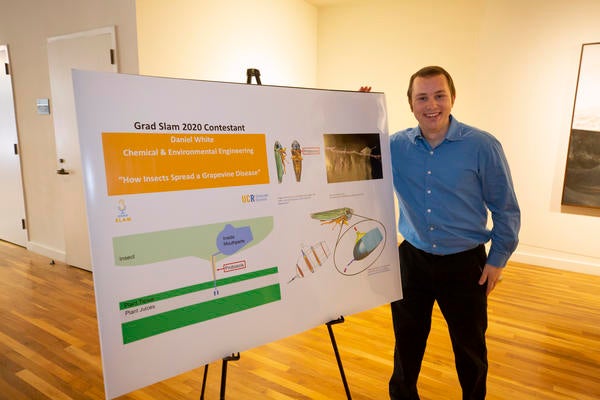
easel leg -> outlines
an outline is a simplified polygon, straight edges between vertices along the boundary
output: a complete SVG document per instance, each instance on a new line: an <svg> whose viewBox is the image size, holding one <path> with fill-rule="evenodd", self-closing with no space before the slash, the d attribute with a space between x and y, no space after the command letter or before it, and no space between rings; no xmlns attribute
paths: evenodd
<svg viewBox="0 0 600 400"><path fill-rule="evenodd" d="M237 354L233 354L229 356L222 359L222 370L220 392L220 400L225 400L225 396L227 373L227 365L229 361L236 361L240 359L240 353L238 352ZM209 364L204 365L204 371L203 382L201 391L200 400L204 400L205 391L207 379L207 376Z"/></svg>
<svg viewBox="0 0 600 400"><path fill-rule="evenodd" d="M236 361L240 359L240 353L237 353L237 355L233 354L230 356L223 358L222 363L222 374L221 378L220 395L220 400L225 400L226 381L227 375L227 365L229 361Z"/></svg>
<svg viewBox="0 0 600 400"><path fill-rule="evenodd" d="M204 396L205 392L207 378L208 368L209 365L207 363L204 367L204 371L203 382L201 391L200 400L204 400Z"/></svg>
<svg viewBox="0 0 600 400"><path fill-rule="evenodd" d="M339 319L330 321L326 323L332 344L338 365L342 380L345 389L346 395L348 400L352 399L351 395L345 374L335 338L332 327L333 324L343 323L344 321L343 315Z"/></svg>
<svg viewBox="0 0 600 400"><path fill-rule="evenodd" d="M221 377L220 396L220 400L225 400L226 381L227 373L227 366L228 360L223 358L222 363L222 373Z"/></svg>

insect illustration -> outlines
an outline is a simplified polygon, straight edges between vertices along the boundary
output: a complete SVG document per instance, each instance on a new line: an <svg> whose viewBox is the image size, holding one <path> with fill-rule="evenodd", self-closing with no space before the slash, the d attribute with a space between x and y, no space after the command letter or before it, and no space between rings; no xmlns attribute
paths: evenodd
<svg viewBox="0 0 600 400"><path fill-rule="evenodd" d="M291 155L296 181L300 182L301 178L302 166L302 152L301 147L298 141L294 140L291 145Z"/></svg>
<svg viewBox="0 0 600 400"><path fill-rule="evenodd" d="M339 225L339 229L333 250L333 263L337 271L344 275L348 276L360 274L374 264L381 254L385 246L386 234L384 225L375 219L357 214L349 206L310 214L311 218L321 221L321 225L330 224L334 227ZM354 216L353 223L348 221Z"/></svg>
<svg viewBox="0 0 600 400"><path fill-rule="evenodd" d="M311 218L321 221L321 224L343 224L347 225L354 212L351 208L343 207L344 208L339 208L325 211L317 212L310 214Z"/></svg>
<svg viewBox="0 0 600 400"><path fill-rule="evenodd" d="M274 144L274 152L276 164L278 183L282 183L283 176L286 172L286 148L284 148L278 140Z"/></svg>

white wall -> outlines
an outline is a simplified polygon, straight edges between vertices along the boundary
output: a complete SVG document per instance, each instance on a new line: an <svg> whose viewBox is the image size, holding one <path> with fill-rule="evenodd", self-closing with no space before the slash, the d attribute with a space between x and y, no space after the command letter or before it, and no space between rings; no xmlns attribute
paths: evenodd
<svg viewBox="0 0 600 400"><path fill-rule="evenodd" d="M325 4L320 9L302 0L107 0L98 3L67 0L49 2L0 0L0 43L10 45L29 228L29 247L43 253L62 252L62 210L56 188L54 135L51 118L35 114L35 98L50 97L45 46L47 37L116 24L121 72L138 73L135 23L137 7L139 70L142 74L240 82L245 82L246 67L260 68L263 84L317 87L354 90L366 83L387 94L390 132L416 124L408 108L405 93L409 75L425 64L441 64L453 74L458 92L454 113L457 118L493 132L503 142L512 170L523 213L522 239L513 260L600 274L600 210L590 210L585 212L561 209L560 200L581 43L600 41L600 3L596 0L431 0L382 0L314 1Z"/></svg>
<svg viewBox="0 0 600 400"><path fill-rule="evenodd" d="M245 82L247 67L253 67L261 69L263 84L302 86L316 86L316 40L317 8L301 0L241 0L203 1L181 0L108 0L98 1L58 0L49 1L31 0L0 0L0 43L9 45L11 59L28 225L28 249L61 261L65 259L63 212L68 212L60 202L59 182L52 116L41 116L36 113L35 104L37 98L51 98L46 47L47 38L112 25L116 25L119 68L120 72L184 77L202 79ZM138 69L138 52L136 18L141 21L140 36L148 39L139 46L139 57L143 60L144 70ZM141 10L136 14L137 5Z"/></svg>
<svg viewBox="0 0 600 400"><path fill-rule="evenodd" d="M246 69L255 68L260 70L262 84L313 87L316 82L317 8L301 0L176 0L172 1L156 0L137 0L137 18L140 73L145 75L162 76L233 82L246 82Z"/></svg>
<svg viewBox="0 0 600 400"><path fill-rule="evenodd" d="M108 0L98 1L60 0L50 1L28 0L0 0L0 43L9 45L21 159L27 215L28 237L27 248L48 257L64 260L64 241L63 218L63 206L60 202L57 170L57 162L52 115L37 115L36 110L36 98L51 98L46 46L47 38L107 26L116 25L119 66L122 72L137 73L137 55L134 0Z"/></svg>
<svg viewBox="0 0 600 400"><path fill-rule="evenodd" d="M448 69L457 84L457 99L453 113L458 119L490 131L502 141L508 157L522 211L521 242L512 260L596 274L600 274L600 210L561 210L560 202L581 43L600 41L600 3L596 0L470 0L421 2L417 0L372 0L347 2L319 8L318 85L324 87L355 89L366 83L387 94L390 132L417 124L408 107L405 95L409 76L423 65L438 64Z"/></svg>

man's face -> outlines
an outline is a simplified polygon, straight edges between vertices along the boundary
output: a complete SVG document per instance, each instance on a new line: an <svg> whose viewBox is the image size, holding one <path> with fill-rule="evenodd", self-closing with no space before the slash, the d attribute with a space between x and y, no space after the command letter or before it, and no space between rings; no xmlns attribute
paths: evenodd
<svg viewBox="0 0 600 400"><path fill-rule="evenodd" d="M417 120L424 136L446 134L449 124L449 118L455 98L451 96L449 85L444 75L436 75L429 77L417 77L413 80L411 103L411 109Z"/></svg>

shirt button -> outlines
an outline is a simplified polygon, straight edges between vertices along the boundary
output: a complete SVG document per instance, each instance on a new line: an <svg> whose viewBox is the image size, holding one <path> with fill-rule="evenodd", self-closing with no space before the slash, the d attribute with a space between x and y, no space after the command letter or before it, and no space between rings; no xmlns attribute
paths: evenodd
<svg viewBox="0 0 600 400"><path fill-rule="evenodd" d="M432 172L429 170L427 172L428 175L431 175Z"/></svg>
<svg viewBox="0 0 600 400"><path fill-rule="evenodd" d="M433 231L435 228L432 226L430 226L429 229L431 231Z"/></svg>
<svg viewBox="0 0 600 400"><path fill-rule="evenodd" d="M427 211L426 209L427 213L431 213L431 209L427 209Z"/></svg>
<svg viewBox="0 0 600 400"><path fill-rule="evenodd" d="M434 151L430 151L429 154L432 155L434 154Z"/></svg>
<svg viewBox="0 0 600 400"><path fill-rule="evenodd" d="M429 188L426 192L427 194L431 194L431 190Z"/></svg>
<svg viewBox="0 0 600 400"><path fill-rule="evenodd" d="M437 245L435 244L432 245L433 248L437 248Z"/></svg>

